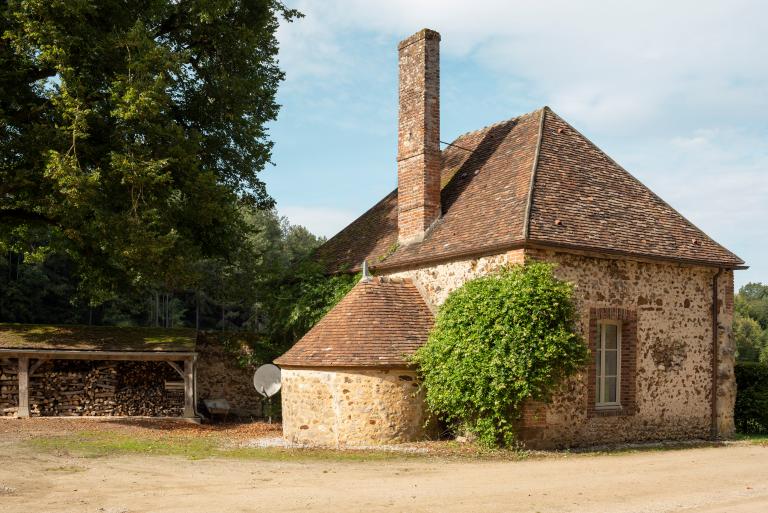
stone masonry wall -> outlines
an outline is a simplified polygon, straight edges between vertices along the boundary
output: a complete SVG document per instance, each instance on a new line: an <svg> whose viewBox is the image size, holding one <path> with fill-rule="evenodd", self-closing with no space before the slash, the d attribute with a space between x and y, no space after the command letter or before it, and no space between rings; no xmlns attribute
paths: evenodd
<svg viewBox="0 0 768 513"><path fill-rule="evenodd" d="M351 447L417 440L425 436L425 411L415 372L401 369L304 369L282 368L282 408L284 437L292 443L333 447Z"/></svg>
<svg viewBox="0 0 768 513"><path fill-rule="evenodd" d="M448 294L468 280L488 273L506 264L521 263L525 257L557 263L557 276L576 284L575 293L580 319L579 328L586 339L589 335L590 310L600 312L610 308L632 315L632 328L636 329L633 402L631 411L607 415L590 413L586 372L569 380L549 405L536 404L536 422L523 421L521 434L531 446L558 447L645 440L704 438L709 437L711 428L712 358L712 280L716 269L663 263L654 263L553 251L528 249L468 260L449 262L426 268L396 272L395 276L412 278L434 309L443 303ZM735 390L731 333L733 293L732 272L728 271L720 277L720 338L718 402L720 435L729 436L734 431L732 414Z"/></svg>
<svg viewBox="0 0 768 513"><path fill-rule="evenodd" d="M411 278L422 294L430 307L434 312L442 304L450 293L471 279L486 275L508 265L520 264L524 263L524 250L519 250L512 250L504 253L465 260L458 260L423 268L401 271L391 274L391 276L401 278Z"/></svg>
<svg viewBox="0 0 768 513"><path fill-rule="evenodd" d="M208 342L206 338L200 337L197 346L198 357L197 362L197 396L199 401L207 399L226 399L232 409L230 413L243 417L253 416L261 418L263 411L262 397L256 392L253 383L253 375L256 369L239 365L235 356L224 349L221 344Z"/></svg>

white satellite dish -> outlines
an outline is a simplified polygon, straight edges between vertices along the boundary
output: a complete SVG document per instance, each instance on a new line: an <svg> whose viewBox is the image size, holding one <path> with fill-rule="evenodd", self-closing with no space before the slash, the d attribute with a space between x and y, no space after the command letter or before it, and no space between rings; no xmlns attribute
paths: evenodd
<svg viewBox="0 0 768 513"><path fill-rule="evenodd" d="M280 368L272 364L263 364L256 371L253 378L254 387L259 394L266 398L270 398L279 392L281 388L281 373Z"/></svg>

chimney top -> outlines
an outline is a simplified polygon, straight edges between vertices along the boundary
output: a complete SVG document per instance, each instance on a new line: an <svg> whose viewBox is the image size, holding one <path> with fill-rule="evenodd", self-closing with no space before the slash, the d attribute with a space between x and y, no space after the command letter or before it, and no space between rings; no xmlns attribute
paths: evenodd
<svg viewBox="0 0 768 513"><path fill-rule="evenodd" d="M409 45L414 43L423 39L435 39L439 42L441 39L440 33L431 29L425 28L400 41L398 45L398 50L401 50Z"/></svg>

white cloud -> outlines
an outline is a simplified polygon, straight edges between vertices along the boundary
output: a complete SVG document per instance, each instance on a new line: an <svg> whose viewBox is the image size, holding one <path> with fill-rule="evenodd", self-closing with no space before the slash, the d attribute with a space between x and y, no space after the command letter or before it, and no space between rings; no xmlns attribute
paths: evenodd
<svg viewBox="0 0 768 513"><path fill-rule="evenodd" d="M330 238L356 218L359 214L347 210L328 207L319 207L295 206L288 205L278 209L281 215L286 216L291 224L303 226L316 235L321 235Z"/></svg>
<svg viewBox="0 0 768 513"><path fill-rule="evenodd" d="M764 95L768 74L768 45L764 44L768 27L768 9L763 1L743 1L656 0L615 2L558 0L542 2L431 0L424 1L396 0L376 3L365 0L304 0L296 5L308 15L281 33L281 42L288 55L301 54L301 59L289 63L289 74L333 72L337 77L358 71L356 65L342 65L350 50L345 41L361 31L401 38L427 25L443 33L442 50L450 56L477 60L500 76L510 75L534 82L544 100L576 121L597 129L613 129L659 122L674 103L687 110L700 110L733 120L743 116L744 109L756 115L768 116L768 95Z"/></svg>
<svg viewBox="0 0 768 513"><path fill-rule="evenodd" d="M395 80L394 61L394 42L426 26L441 32L443 59L459 69L478 70L478 78L442 75L445 104L461 102L462 113L513 96L529 110L547 103L713 237L743 256L753 268L746 279L768 281L768 266L762 263L768 250L768 171L768 58L768 3L758 0L701 1L687 0L604 1L600 0L495 1L487 0L390 0L381 3L364 0L303 0L290 3L308 16L280 30L281 57L288 76L287 88L319 89L301 112L321 125L349 128L356 124L368 134L391 134L396 124L391 114L381 109L395 98L366 96L364 88L380 78ZM316 230L329 236L355 216L335 208L319 209L292 206L296 222L321 227ZM384 58L378 54L382 40L389 46ZM517 114L500 110L498 120ZM357 48L362 40L367 46L368 53ZM739 244L753 252L744 255Z"/></svg>

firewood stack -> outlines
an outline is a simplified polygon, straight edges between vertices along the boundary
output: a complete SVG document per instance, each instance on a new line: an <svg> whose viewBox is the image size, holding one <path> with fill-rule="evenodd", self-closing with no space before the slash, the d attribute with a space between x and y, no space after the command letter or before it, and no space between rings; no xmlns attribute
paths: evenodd
<svg viewBox="0 0 768 513"><path fill-rule="evenodd" d="M180 416L183 411L183 397L174 391L166 392L165 382L181 379L165 362L143 362L69 361L60 360L47 362L38 368L30 380L30 416ZM11 416L16 414L18 401L17 370L4 366L0 371L0 408L3 415Z"/></svg>
<svg viewBox="0 0 768 513"><path fill-rule="evenodd" d="M6 365L0 365L0 413L4 416L15 416L18 410L18 388L17 369Z"/></svg>

